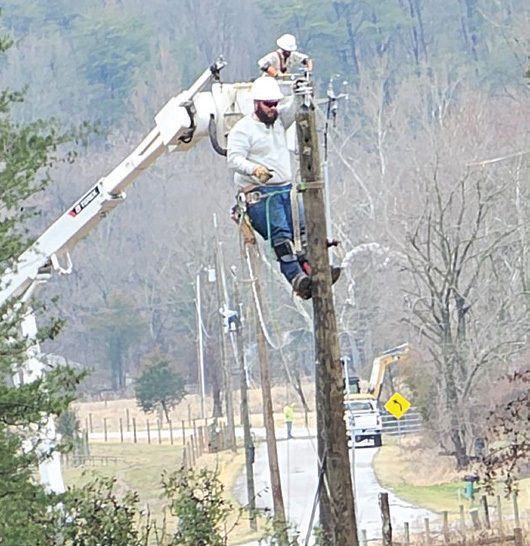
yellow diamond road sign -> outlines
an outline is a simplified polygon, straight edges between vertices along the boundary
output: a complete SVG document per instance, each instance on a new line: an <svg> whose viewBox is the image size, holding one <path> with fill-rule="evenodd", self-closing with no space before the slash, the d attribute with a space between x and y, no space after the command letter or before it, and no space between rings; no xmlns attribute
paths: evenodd
<svg viewBox="0 0 530 546"><path fill-rule="evenodd" d="M387 402L384 407L387 411L397 419L400 419L409 409L411 405L409 401L404 397L398 393L395 393Z"/></svg>

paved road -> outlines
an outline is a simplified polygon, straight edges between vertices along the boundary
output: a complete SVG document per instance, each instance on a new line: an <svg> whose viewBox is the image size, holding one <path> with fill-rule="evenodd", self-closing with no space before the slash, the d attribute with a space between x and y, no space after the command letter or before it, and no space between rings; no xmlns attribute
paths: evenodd
<svg viewBox="0 0 530 546"><path fill-rule="evenodd" d="M310 522L311 511L317 486L316 455L316 438L296 438L292 440L279 440L277 445L285 507L289 520L299 528L304 539ZM356 494L359 529L365 529L369 540L381 536L381 523L378 505L378 493L384 491L377 481L371 464L378 448L368 447L358 447L355 451ZM405 502L389 491L389 501L393 526L398 531L402 529L403 523L408 521L412 529L422 529L424 517L436 518L434 514ZM258 495L257 503L260 508L272 508L272 499L270 493L270 484L266 444L260 444L256 452L256 459L254 467L255 477L255 488ZM245 478L243 474L236 483L236 496L242 504L247 504ZM317 513L313 526L319 521Z"/></svg>

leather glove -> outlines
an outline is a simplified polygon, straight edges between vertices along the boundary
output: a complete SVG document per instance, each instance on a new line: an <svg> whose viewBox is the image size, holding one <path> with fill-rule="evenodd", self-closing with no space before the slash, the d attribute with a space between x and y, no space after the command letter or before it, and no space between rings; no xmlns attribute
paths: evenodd
<svg viewBox="0 0 530 546"><path fill-rule="evenodd" d="M265 184L271 179L273 175L266 166L259 165L254 168L253 175L255 176L259 179L260 183Z"/></svg>

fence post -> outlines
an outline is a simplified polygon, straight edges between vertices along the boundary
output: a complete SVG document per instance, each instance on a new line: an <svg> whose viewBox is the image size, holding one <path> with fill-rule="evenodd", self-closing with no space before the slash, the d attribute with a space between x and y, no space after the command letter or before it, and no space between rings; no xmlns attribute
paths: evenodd
<svg viewBox="0 0 530 546"><path fill-rule="evenodd" d="M497 497L497 511L498 523L499 533L502 541L504 534L503 522L502 509L501 498L499 494Z"/></svg>
<svg viewBox="0 0 530 546"><path fill-rule="evenodd" d="M192 467L195 467L196 461L195 454L193 446L193 437L191 437L191 440L189 444L188 443L190 452L191 455L190 460Z"/></svg>
<svg viewBox="0 0 530 546"><path fill-rule="evenodd" d="M460 528L462 532L465 531L466 527L465 520L465 514L464 507L461 503L459 506L460 518Z"/></svg>
<svg viewBox="0 0 530 546"><path fill-rule="evenodd" d="M476 530L480 530L481 528L480 520L479 518L478 509L474 508L469 510L469 514L470 514L474 529Z"/></svg>
<svg viewBox="0 0 530 546"><path fill-rule="evenodd" d="M191 406L192 405L188 404L188 420L189 428L193 427L192 426L191 410Z"/></svg>
<svg viewBox="0 0 530 546"><path fill-rule="evenodd" d="M368 546L367 533L366 529L363 529L361 532L361 546Z"/></svg>
<svg viewBox="0 0 530 546"><path fill-rule="evenodd" d="M90 452L89 439L88 430L85 430L84 433L84 454L87 460L91 459L90 458Z"/></svg>
<svg viewBox="0 0 530 546"><path fill-rule="evenodd" d="M132 419L133 429L133 436L134 442L136 445L137 441L137 435L136 422L136 418L133 417Z"/></svg>
<svg viewBox="0 0 530 546"><path fill-rule="evenodd" d="M147 432L148 444L151 444L150 427L149 419L146 420L147 428Z"/></svg>
<svg viewBox="0 0 530 546"><path fill-rule="evenodd" d="M182 441L183 445L186 445L186 437L185 426L185 422L183 419L181 423L182 429Z"/></svg>
<svg viewBox="0 0 530 546"><path fill-rule="evenodd" d="M103 419L104 423L104 441L107 442L107 419L106 417Z"/></svg>
<svg viewBox="0 0 530 546"><path fill-rule="evenodd" d="M485 525L487 530L491 529L491 525L490 521L488 504L486 495L483 495L481 499L482 509L483 507L484 519Z"/></svg>
<svg viewBox="0 0 530 546"><path fill-rule="evenodd" d="M184 471L187 471L189 469L188 466L187 450L186 447L183 450L183 454L182 467Z"/></svg>
<svg viewBox="0 0 530 546"><path fill-rule="evenodd" d="M405 546L410 546L410 535L409 522L405 522L404 525L404 542Z"/></svg>
<svg viewBox="0 0 530 546"><path fill-rule="evenodd" d="M201 456L205 451L204 432L204 427L200 426L202 427L199 427L199 438L200 450Z"/></svg>
<svg viewBox="0 0 530 546"><path fill-rule="evenodd" d="M443 511L443 530L444 540L446 543L449 542L450 538L448 520L448 511Z"/></svg>
<svg viewBox="0 0 530 546"><path fill-rule="evenodd" d="M89 432L92 433L93 433L93 428L92 413L89 413Z"/></svg>
<svg viewBox="0 0 530 546"><path fill-rule="evenodd" d="M170 420L168 424L169 425L170 441L171 445L175 444L174 443L173 432L172 424L172 421Z"/></svg>
<svg viewBox="0 0 530 546"><path fill-rule="evenodd" d="M130 430L130 415L129 410L130 409L126 408L126 428L128 433Z"/></svg>
<svg viewBox="0 0 530 546"><path fill-rule="evenodd" d="M512 495L513 505L514 519L516 529L521 527L520 523L520 519L518 503L518 496L517 491L513 491Z"/></svg>
<svg viewBox="0 0 530 546"><path fill-rule="evenodd" d="M392 546L392 530L390 514L388 498L388 493L379 493L379 504L381 512L382 522L382 542L383 546Z"/></svg>
<svg viewBox="0 0 530 546"><path fill-rule="evenodd" d="M430 524L429 519L427 516L424 520L425 533L426 541L427 546L430 546L431 544Z"/></svg>
<svg viewBox="0 0 530 546"><path fill-rule="evenodd" d="M161 432L161 426L160 419L157 419L157 423L158 439L158 443L160 444L162 443Z"/></svg>
<svg viewBox="0 0 530 546"><path fill-rule="evenodd" d="M124 441L123 430L123 425L122 418L119 418L119 423L120 435L121 443L125 442Z"/></svg>
<svg viewBox="0 0 530 546"><path fill-rule="evenodd" d="M515 546L524 546L524 542L523 531L520 527L516 527L515 529L514 527L514 542Z"/></svg>
<svg viewBox="0 0 530 546"><path fill-rule="evenodd" d="M195 462L198 457L197 443L196 436L192 436L191 438L192 452L193 450L194 460L194 465L195 467Z"/></svg>

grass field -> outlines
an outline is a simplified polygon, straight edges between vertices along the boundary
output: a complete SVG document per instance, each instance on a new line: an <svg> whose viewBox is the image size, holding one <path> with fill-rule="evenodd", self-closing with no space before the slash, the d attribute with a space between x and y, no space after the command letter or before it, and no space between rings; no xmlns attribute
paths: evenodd
<svg viewBox="0 0 530 546"><path fill-rule="evenodd" d="M84 468L64 467L63 472L66 486L81 486L97 476L106 477L115 477L120 491L135 490L139 495L141 508L148 511L160 526L164 517L165 501L162 497L161 477L164 472L171 472L180 468L182 457L182 447L166 445L126 444L107 442L91 442L90 447L91 456L97 465ZM232 487L244 464L244 452L240 449L238 453L226 452L203 455L197 464L217 471L220 481L224 484L227 498L236 504L232 496ZM250 532L247 519L241 519L230 534L230 544L237 544L259 538L259 534ZM166 519L169 526L175 523L166 512ZM235 516L229 523L229 527L233 526L236 522ZM105 459L108 464L101 464ZM263 520L259 527L263 528Z"/></svg>
<svg viewBox="0 0 530 546"><path fill-rule="evenodd" d="M398 443L396 439L385 437L385 444L379 451L374 462L375 473L382 486L393 491L405 500L436 512L447 510L455 519L459 512L459 505L463 504L467 510L474 505L464 497L463 472L455 472L452 458L440 455L435 447L427 445L421 437L405 437ZM65 468L65 479L68 484L84 484L95 474L102 476L115 476L119 487L123 490L131 489L138 492L143 508L147 506L155 519L162 521L164 504L160 479L163 472L179 469L182 458L182 446L163 444L100 442L91 441L91 453L97 460L101 457L118 458L116 463L84 469ZM146 416L137 408L134 399L78 404L78 413L82 426L91 413L95 430L102 430L101 424L106 417L110 431L118 429L120 416L125 423L126 409L131 418L136 415L139 422L145 422ZM202 456L196 464L217 470L230 501L233 485L244 464L244 456L241 448L238 454L228 452ZM172 418L176 424L180 419L186 420L189 413L196 417L199 405L197 397L190 397L173 411ZM530 478L520 482L519 508L522 516L530 519ZM249 533L248 521L240 521L232 533L230 544L235 544L255 539L258 535ZM276 425L283 426L282 404L295 398L283 389L276 389L275 395ZM262 426L261 408L259 404L259 392L255 391L252 396L254 413L252 420L254 426ZM297 405L295 428L305 428L301 406ZM512 517L512 503L506 498L503 502L503 512L506 517ZM315 413L310 413L310 426L314 426ZM481 496L480 491L476 496L475 504ZM494 505L496 499L490 499L489 504Z"/></svg>
<svg viewBox="0 0 530 546"><path fill-rule="evenodd" d="M383 487L391 490L397 495L407 501L435 512L448 511L454 517L459 514L459 507L462 503L467 510L477 506L480 498L483 494L479 489L473 502L465 499L463 476L466 472L455 472L452 458L440 456L434 448L425 445L420 437L404 439L399 446L394 438L385 438L385 444L379 451L374 462L374 468L378 479ZM519 508L521 515L530 517L530 479L523 479L519 485ZM503 499L503 514L509 518L513 513L511 499ZM487 503L495 506L496 498L489 498ZM501 486L496 493L502 496L503 492Z"/></svg>

